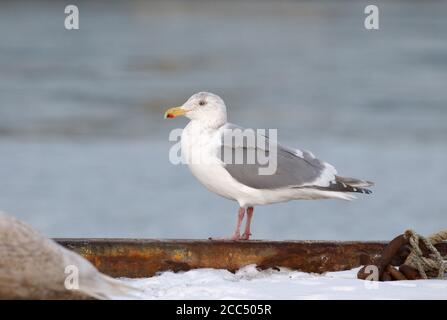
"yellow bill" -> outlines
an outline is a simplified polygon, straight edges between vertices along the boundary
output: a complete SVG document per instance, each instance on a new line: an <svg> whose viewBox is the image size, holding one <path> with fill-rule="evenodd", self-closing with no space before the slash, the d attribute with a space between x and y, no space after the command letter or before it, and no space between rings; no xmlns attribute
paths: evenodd
<svg viewBox="0 0 447 320"><path fill-rule="evenodd" d="M184 115L186 112L184 108L182 107L175 107L168 109L165 113L164 118L173 118Z"/></svg>

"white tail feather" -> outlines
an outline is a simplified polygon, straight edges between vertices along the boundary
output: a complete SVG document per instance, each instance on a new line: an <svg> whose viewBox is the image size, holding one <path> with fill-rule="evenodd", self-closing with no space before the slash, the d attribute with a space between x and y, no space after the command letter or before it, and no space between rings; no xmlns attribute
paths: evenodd
<svg viewBox="0 0 447 320"><path fill-rule="evenodd" d="M343 183L352 187L363 188L365 188L373 186L374 184L373 182L365 180L346 177L344 177L336 176L336 181Z"/></svg>

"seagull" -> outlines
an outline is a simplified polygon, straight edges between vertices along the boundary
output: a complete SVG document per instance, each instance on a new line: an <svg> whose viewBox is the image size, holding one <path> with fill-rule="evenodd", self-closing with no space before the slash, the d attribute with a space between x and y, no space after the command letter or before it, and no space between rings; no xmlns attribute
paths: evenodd
<svg viewBox="0 0 447 320"><path fill-rule="evenodd" d="M5 213L0 212L0 299L89 299L93 298L100 299L135 299L140 290L101 273L86 259L45 237L28 225Z"/></svg>
<svg viewBox="0 0 447 320"><path fill-rule="evenodd" d="M209 190L223 197L237 202L239 207L235 232L227 240L249 240L251 233L250 227L255 205L263 205L302 199L333 199L352 200L356 198L351 193L359 193L370 194L371 190L366 188L374 185L371 181L338 176L336 170L332 165L318 159L310 151L304 151L283 146L266 134L256 133L255 140L261 142L255 144L245 141L234 142L237 138L235 132L240 133L247 132L244 128L227 122L227 109L223 100L215 94L206 92L200 92L193 95L181 106L170 108L165 112L165 118L172 119L182 115L190 119L181 136L181 154L193 175ZM249 151L257 154L274 155L273 159L275 170L267 174L261 173L261 169L267 167L259 162L235 161L235 157L241 154L245 160ZM246 220L244 232L240 233L245 214Z"/></svg>

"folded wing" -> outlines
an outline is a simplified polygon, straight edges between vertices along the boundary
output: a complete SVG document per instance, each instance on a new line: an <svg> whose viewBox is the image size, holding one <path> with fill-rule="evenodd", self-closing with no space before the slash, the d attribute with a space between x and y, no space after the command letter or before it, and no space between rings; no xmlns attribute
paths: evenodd
<svg viewBox="0 0 447 320"><path fill-rule="evenodd" d="M267 189L292 188L313 186L320 187L328 187L335 182L337 172L333 166L316 158L312 153L286 147L281 145L266 135L256 134L256 144L248 143L248 139L239 140L237 143L233 137L241 132L243 136L250 134L241 127L231 124L227 124L221 128L221 140L220 157L226 169L231 176L242 184L258 189ZM260 169L268 167L268 165L276 166L276 170L271 174L260 174ZM260 156L269 159L269 164L261 163ZM250 153L256 155L254 163L246 160L250 159ZM236 161L236 159L243 159L243 161Z"/></svg>

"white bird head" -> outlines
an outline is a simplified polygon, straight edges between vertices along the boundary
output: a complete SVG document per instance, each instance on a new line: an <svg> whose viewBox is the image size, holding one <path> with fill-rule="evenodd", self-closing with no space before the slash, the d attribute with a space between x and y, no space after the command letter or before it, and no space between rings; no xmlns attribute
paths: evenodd
<svg viewBox="0 0 447 320"><path fill-rule="evenodd" d="M227 119L225 102L220 97L212 93L206 92L200 92L193 95L181 106L168 109L165 113L165 118L174 118L183 115L192 120L197 120L204 123L217 124L221 125L225 123Z"/></svg>

